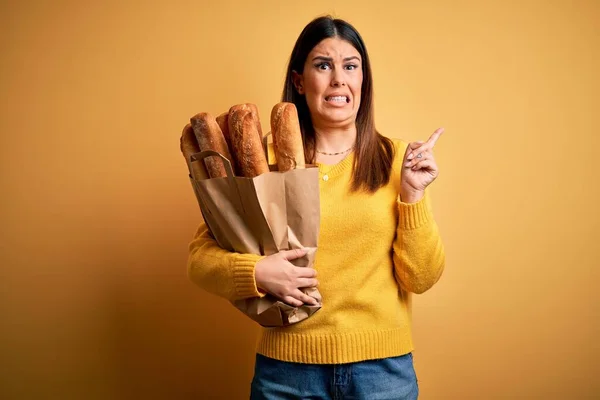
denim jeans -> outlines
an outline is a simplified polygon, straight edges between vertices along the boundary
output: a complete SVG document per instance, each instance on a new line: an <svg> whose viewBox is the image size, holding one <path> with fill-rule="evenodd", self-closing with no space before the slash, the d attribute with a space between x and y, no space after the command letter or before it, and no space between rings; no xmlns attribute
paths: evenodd
<svg viewBox="0 0 600 400"><path fill-rule="evenodd" d="M418 386L411 353L402 356L344 364L305 364L280 361L257 354L255 368L255 372L251 387L251 400L326 399L405 400L413 400L418 398Z"/></svg>

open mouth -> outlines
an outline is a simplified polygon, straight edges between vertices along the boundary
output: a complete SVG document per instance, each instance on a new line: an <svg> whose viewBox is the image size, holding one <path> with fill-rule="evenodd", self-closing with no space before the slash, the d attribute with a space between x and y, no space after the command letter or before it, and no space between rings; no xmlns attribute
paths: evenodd
<svg viewBox="0 0 600 400"><path fill-rule="evenodd" d="M349 103L350 101L350 99L346 96L329 96L324 99L328 102L335 103Z"/></svg>

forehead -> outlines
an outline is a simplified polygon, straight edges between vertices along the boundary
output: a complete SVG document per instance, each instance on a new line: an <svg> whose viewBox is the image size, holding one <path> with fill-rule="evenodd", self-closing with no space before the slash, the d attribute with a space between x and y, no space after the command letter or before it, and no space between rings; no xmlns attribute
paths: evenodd
<svg viewBox="0 0 600 400"><path fill-rule="evenodd" d="M313 57L320 56L324 56L334 58L344 58L352 56L355 56L360 58L360 54L354 47L351 43L345 40L338 38L327 38L318 43L312 50L309 55L309 61Z"/></svg>

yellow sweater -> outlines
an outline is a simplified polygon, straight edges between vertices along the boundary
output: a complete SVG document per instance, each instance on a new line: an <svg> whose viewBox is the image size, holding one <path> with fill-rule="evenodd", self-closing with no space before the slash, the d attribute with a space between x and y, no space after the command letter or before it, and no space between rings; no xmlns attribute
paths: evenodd
<svg viewBox="0 0 600 400"><path fill-rule="evenodd" d="M407 144L395 139L396 153L390 183L373 194L349 192L354 152L334 166L319 164L321 215L320 233L314 268L318 271L319 290L323 297L323 308L306 320L286 328L262 328L256 351L268 357L286 361L306 363L344 363L403 355L412 351L410 304L410 292L422 293L434 285L444 269L445 257L443 246L432 212L428 193L417 203L409 204L399 201L401 163ZM188 274L193 281L208 291L230 300L260 296L254 277L254 267L260 256L231 253L220 248L208 234L206 226L202 222L189 248Z"/></svg>

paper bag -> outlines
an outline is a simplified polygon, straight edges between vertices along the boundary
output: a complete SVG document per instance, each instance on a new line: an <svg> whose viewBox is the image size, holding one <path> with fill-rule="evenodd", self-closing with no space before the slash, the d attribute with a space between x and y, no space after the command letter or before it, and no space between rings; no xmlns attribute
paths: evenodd
<svg viewBox="0 0 600 400"><path fill-rule="evenodd" d="M283 172L273 171L251 178L234 176L230 160L215 151L205 151L191 155L189 164L197 162L204 169L204 158L212 156L222 158L228 177L209 179L206 173L200 176L189 176L207 226L220 247L231 251L264 255L270 255L283 250L305 248L309 251L304 257L291 261L295 266L310 267L314 264L319 231L320 211L318 168L311 167ZM321 308L321 295L315 287L303 291L319 301L319 305L290 306L269 294L261 298L250 298L233 302L234 306L264 327L277 327L290 325L301 321L309 317Z"/></svg>

